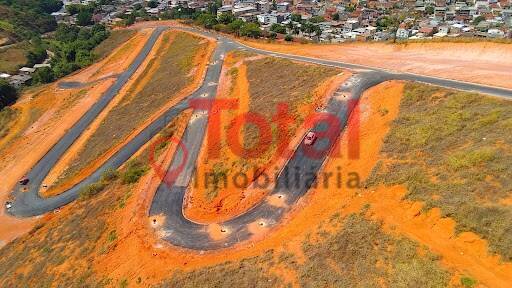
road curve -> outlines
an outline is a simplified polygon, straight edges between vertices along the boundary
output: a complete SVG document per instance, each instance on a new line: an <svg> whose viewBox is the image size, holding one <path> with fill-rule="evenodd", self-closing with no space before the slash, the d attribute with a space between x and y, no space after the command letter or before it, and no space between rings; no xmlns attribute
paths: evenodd
<svg viewBox="0 0 512 288"><path fill-rule="evenodd" d="M328 112L336 117L341 125L331 132L336 138L341 133L351 112L347 100L357 101L364 90L381 82L394 79L416 81L456 89L487 94L502 97L512 98L512 90L502 88L405 73L396 73L366 66L278 53L247 47L229 38L191 28L175 28L214 37L219 37L218 45L214 52L202 86L184 100L171 108L142 131L110 158L96 171L77 185L57 196L49 198L39 197L39 188L43 180L58 160L120 90L147 56L162 32L170 27L161 26L156 28L141 52L129 67L102 96L98 102L71 128L27 174L30 181L27 192L21 192L22 186L16 186L12 192L15 199L12 208L8 210L9 214L19 217L28 217L42 214L69 203L78 197L78 190L83 186L98 181L103 171L109 168L118 168L183 110L189 108L189 99L215 99L217 86L209 83L217 83L219 79L224 55L233 49L242 49L266 55L354 70L357 72L346 85L340 87L338 92L347 95L346 99L332 98L326 108ZM169 187L163 183L158 188L150 208L149 215L165 215L165 222L162 227L165 240L174 245L197 250L209 250L227 247L252 237L247 224L254 224L267 227L275 226L290 208L282 208L271 206L263 201L242 215L220 224L225 234L221 240L211 239L206 231L206 226L189 220L184 217L182 209L184 195L192 177L208 120L208 115L196 108L182 140L189 153L185 160L181 149L177 152L169 168L174 169L184 161L185 165L174 184ZM323 153L317 157L307 157L307 147L300 145L292 155L278 179L276 187L270 192L284 199L288 207L292 207L309 189L315 179L305 175L316 175L327 156L331 143L321 140L314 143L315 147L325 148ZM310 179L307 181L294 181L293 186L289 184L289 171L299 175L298 179ZM318 123L311 130L321 131L326 129L325 123Z"/></svg>

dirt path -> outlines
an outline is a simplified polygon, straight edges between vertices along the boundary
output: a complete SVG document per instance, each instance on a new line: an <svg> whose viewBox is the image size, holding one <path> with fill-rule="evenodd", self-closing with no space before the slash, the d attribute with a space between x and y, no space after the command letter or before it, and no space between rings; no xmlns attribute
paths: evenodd
<svg viewBox="0 0 512 288"><path fill-rule="evenodd" d="M404 44L370 43L324 44L272 43L265 43L261 41L241 41L245 44L257 48L292 54L338 61L388 69L395 71L415 73L438 77L503 87L512 88L510 77L512 69L512 45L506 44L482 42L470 43L412 43Z"/></svg>

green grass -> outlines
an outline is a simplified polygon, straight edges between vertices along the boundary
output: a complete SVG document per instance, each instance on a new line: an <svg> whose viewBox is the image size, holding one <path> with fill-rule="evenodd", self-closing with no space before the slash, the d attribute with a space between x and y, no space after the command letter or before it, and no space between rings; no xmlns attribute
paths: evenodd
<svg viewBox="0 0 512 288"><path fill-rule="evenodd" d="M425 203L425 209L439 206L444 216L455 218L457 232L470 231L476 233L488 241L491 251L500 254L505 260L512 261L512 207L499 204L500 200L509 197L512 191L512 135L511 131L512 115L512 102L473 93L460 92L419 84L407 84L399 115L393 124L382 149L382 156L387 159L385 166L382 161L375 167L367 185L384 184L388 185L401 184L406 185L409 191L407 198Z"/></svg>
<svg viewBox="0 0 512 288"><path fill-rule="evenodd" d="M460 282L463 287L472 288L473 286L474 288L477 283L477 281L476 280L472 278L467 276L464 276L460 278Z"/></svg>
<svg viewBox="0 0 512 288"><path fill-rule="evenodd" d="M113 50L125 43L136 34L135 30L124 29L122 30L115 30L111 31L110 36L105 40L101 42L98 46L94 48L94 53L99 59L103 58L112 53Z"/></svg>
<svg viewBox="0 0 512 288"><path fill-rule="evenodd" d="M0 72L3 72L13 74L17 72L17 70L27 62L26 53L28 51L29 45L25 43L21 43L13 46L6 49L0 49Z"/></svg>
<svg viewBox="0 0 512 288"><path fill-rule="evenodd" d="M157 65L155 73L149 82L140 91L136 92L133 87L118 105L111 110L96 131L92 134L83 148L78 154L72 165L59 177L58 183L77 173L90 162L98 158L115 145L123 140L149 117L174 97L180 91L190 84L193 76L188 75L193 66L177 65L196 55L206 44L198 44L203 39L187 33L179 32L168 50L162 49L157 52L161 58L159 64L152 60L140 77L144 77L148 71ZM164 39L164 43L170 40L167 34Z"/></svg>

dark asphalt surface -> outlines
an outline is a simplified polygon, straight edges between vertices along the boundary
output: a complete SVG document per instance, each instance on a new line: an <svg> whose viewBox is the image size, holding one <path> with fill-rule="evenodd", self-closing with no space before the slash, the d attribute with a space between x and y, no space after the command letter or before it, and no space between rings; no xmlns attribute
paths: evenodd
<svg viewBox="0 0 512 288"><path fill-rule="evenodd" d="M418 75L391 72L359 65L277 53L247 47L222 36L215 51L202 86L183 101L170 109L141 132L101 166L98 170L73 188L55 197L43 198L39 196L39 188L43 180L58 160L120 90L146 57L164 28L160 27L155 30L139 55L126 72L122 73L101 98L27 174L30 181L27 192L21 192L21 185L14 188L13 195L15 199L13 207L7 212L18 217L28 217L42 214L69 203L77 198L80 187L97 181L107 168L118 168L183 110L188 108L190 99L214 99L221 70L224 55L231 50L238 49L248 50L261 54L301 61L355 70L357 72L347 84L340 86L338 92L348 97L333 97L326 108L327 112L337 118L340 124L336 129L330 129L331 136L336 137L341 133L351 112L347 100L357 101L365 90L384 81L395 79L421 82L450 88L512 98L512 90L501 88ZM208 236L205 225L192 222L185 218L182 213L183 197L193 175L199 151L203 142L208 116L204 111L197 108L186 129L182 142L188 152L185 160L183 151L178 150L169 169L177 168L184 161L184 168L179 175L173 185L161 184L154 197L149 215L165 214L166 218L163 228L166 241L174 245L197 250L209 250L227 247L251 237L247 224L255 222L262 226L269 227L276 225L283 216L310 188L314 179L307 175L315 175L324 162L331 145L326 139L320 139L312 146L317 149L323 148L324 152L314 157L307 157L307 150L312 149L301 144L293 154L278 178L278 184L271 193L283 196L289 208L277 208L262 201L244 214L220 224L225 230L226 238L215 241ZM319 123L310 129L314 131L324 131L327 127L325 123ZM189 28L178 28L216 37L216 34ZM289 181L299 175L298 179L308 179L308 181ZM293 177L288 175L291 170Z"/></svg>

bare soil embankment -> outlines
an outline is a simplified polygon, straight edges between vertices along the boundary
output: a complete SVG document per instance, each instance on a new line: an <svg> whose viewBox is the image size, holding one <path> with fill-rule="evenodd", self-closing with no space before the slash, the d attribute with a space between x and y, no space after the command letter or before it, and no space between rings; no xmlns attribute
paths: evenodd
<svg viewBox="0 0 512 288"><path fill-rule="evenodd" d="M405 43L401 44L379 43L320 44L276 43L267 43L260 41L241 41L252 47L279 52L357 64L387 69L400 72L408 72L431 76L502 87L511 88L510 74L512 70L512 45L508 44L483 42L467 43Z"/></svg>

